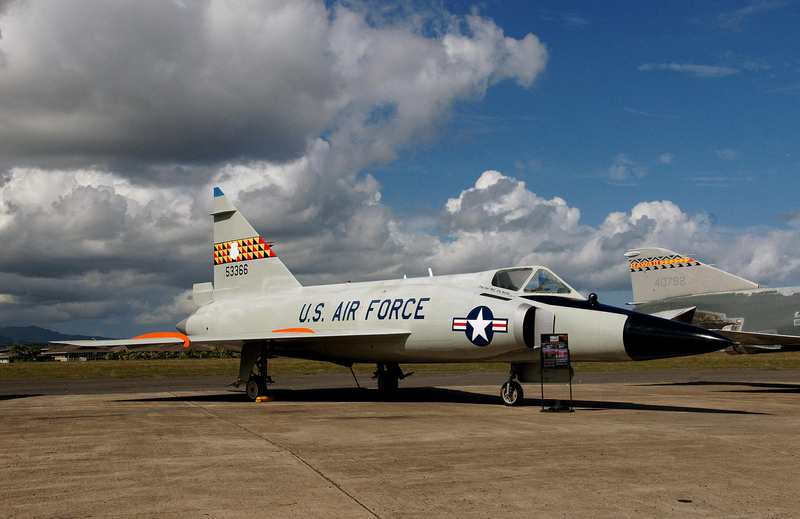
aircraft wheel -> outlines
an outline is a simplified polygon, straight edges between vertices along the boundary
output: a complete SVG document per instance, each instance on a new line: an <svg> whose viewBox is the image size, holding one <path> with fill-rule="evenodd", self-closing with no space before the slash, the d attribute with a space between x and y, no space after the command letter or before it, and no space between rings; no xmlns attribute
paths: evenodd
<svg viewBox="0 0 800 519"><path fill-rule="evenodd" d="M390 376L384 375L378 378L378 389L382 391L391 392L398 390L399 383L398 378Z"/></svg>
<svg viewBox="0 0 800 519"><path fill-rule="evenodd" d="M501 397L504 403L509 406L516 406L521 404L523 399L523 390L521 385L515 381L508 381L501 388Z"/></svg>
<svg viewBox="0 0 800 519"><path fill-rule="evenodd" d="M262 388L262 384L258 377L251 377L248 382L246 388L247 396L251 401L255 401L257 397L263 395L266 391Z"/></svg>

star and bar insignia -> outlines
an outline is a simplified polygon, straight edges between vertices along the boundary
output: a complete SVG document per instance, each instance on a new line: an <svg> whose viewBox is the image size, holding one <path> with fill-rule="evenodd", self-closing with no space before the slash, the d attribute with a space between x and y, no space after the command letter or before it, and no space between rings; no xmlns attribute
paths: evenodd
<svg viewBox="0 0 800 519"><path fill-rule="evenodd" d="M494 318L491 309L485 306L479 306L470 311L466 318L453 318L452 331L463 331L469 341L478 346L486 346L491 343L494 333L507 333L508 323L508 319Z"/></svg>

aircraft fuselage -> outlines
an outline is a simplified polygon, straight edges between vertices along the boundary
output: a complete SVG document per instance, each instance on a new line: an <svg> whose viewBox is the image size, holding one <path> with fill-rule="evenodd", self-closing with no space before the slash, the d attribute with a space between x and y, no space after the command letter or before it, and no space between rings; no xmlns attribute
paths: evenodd
<svg viewBox="0 0 800 519"><path fill-rule="evenodd" d="M653 329L654 337L635 336L626 327L626 323L646 317L635 313L571 298L549 297L547 302L502 291L490 286L486 279L492 272L462 275L278 289L268 295L217 301L200 308L185 324L185 333L201 343L204 336L235 336L242 334L307 333L308 340L296 339L291 342L265 342L270 354L347 363L358 362L539 362L540 334L568 334L572 358L576 361L623 361L672 356L673 352L663 347L650 350L650 343L656 344L657 328L667 322L648 323ZM232 340L224 346L235 351L243 344ZM327 335L324 343L314 339Z"/></svg>

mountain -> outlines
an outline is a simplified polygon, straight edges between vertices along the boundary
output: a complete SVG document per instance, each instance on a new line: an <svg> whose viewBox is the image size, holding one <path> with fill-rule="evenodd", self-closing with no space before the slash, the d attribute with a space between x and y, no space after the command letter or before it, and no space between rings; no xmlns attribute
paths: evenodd
<svg viewBox="0 0 800 519"><path fill-rule="evenodd" d="M16 344L34 345L43 346L48 345L49 341L58 340L80 340L103 339L109 338L99 336L69 335L39 327L31 326L26 327L0 327L0 346L8 346Z"/></svg>

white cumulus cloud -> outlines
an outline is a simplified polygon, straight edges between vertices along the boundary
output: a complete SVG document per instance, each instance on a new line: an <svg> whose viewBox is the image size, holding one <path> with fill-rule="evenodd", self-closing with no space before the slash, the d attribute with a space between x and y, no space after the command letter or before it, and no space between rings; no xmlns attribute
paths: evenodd
<svg viewBox="0 0 800 519"><path fill-rule="evenodd" d="M381 200L380 184L362 169L394 160L399 151L435 137L457 102L479 100L492 85L508 79L527 89L546 65L549 52L534 34L510 39L493 20L474 14L458 18L438 8L400 6L395 12L370 3L326 4L315 0L181 3L114 3L79 0L66 4L44 0L5 2L0 12L2 71L0 75L0 234L5 249L0 264L3 321L48 325L90 319L95 329L169 320L186 306L186 288L211 277L210 210L212 188L220 186L306 283L394 276L404 268L404 254L435 248L436 237L404 231L406 227Z"/></svg>
<svg viewBox="0 0 800 519"><path fill-rule="evenodd" d="M638 71L666 70L691 74L699 78L704 79L728 76L739 73L739 70L730 67L692 64L666 63L655 64L651 63L647 63L639 66Z"/></svg>

